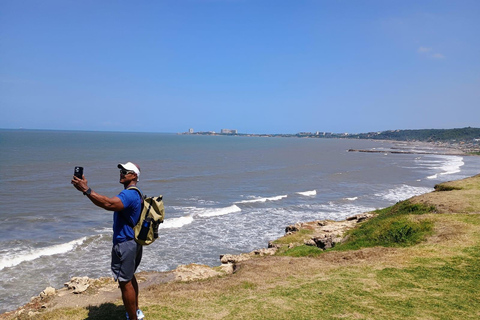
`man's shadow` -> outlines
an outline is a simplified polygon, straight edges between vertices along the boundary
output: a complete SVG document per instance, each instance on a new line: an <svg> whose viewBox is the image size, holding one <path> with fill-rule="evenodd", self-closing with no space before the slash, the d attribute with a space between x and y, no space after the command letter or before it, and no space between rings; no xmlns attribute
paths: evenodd
<svg viewBox="0 0 480 320"><path fill-rule="evenodd" d="M98 306L90 306L86 308L89 310L88 317L85 319L92 320L112 320L119 319L124 320L126 319L126 315L124 306L119 306L112 303L105 303Z"/></svg>

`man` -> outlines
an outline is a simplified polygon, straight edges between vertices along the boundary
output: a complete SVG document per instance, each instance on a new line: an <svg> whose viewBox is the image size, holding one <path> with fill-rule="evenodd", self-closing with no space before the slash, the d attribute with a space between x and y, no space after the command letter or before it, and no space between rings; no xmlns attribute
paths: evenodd
<svg viewBox="0 0 480 320"><path fill-rule="evenodd" d="M97 206L110 211L114 211L113 220L113 242L111 268L114 275L115 281L119 281L123 301L126 311L127 320L139 320L144 319L144 315L138 307L138 295L139 293L138 284L134 274L142 258L142 245L135 243L133 227L137 222L140 216L142 202L139 193L135 190L127 190L128 187L136 186L139 180L140 172L139 166L131 162L125 164L117 164L120 171L120 183L124 185L124 190L114 197L110 198L94 191L88 187L87 182L84 175L81 179L74 176L71 182L77 190L81 191L86 196Z"/></svg>

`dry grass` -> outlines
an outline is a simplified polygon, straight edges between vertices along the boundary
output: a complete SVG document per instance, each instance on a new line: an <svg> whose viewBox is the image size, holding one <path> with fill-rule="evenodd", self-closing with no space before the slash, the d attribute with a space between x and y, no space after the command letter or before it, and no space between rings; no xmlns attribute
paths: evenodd
<svg viewBox="0 0 480 320"><path fill-rule="evenodd" d="M480 175L479 175L465 179L443 183L439 185L445 189L453 189L449 191L438 191L412 198L411 202L416 203L420 203L428 205L434 205L437 209L439 213L473 213L477 214L480 213L480 201L477 200L480 198Z"/></svg>

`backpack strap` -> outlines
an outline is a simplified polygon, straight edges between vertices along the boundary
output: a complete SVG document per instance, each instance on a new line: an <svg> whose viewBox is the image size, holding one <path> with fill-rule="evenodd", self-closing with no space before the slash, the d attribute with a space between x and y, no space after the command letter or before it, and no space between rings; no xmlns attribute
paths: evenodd
<svg viewBox="0 0 480 320"><path fill-rule="evenodd" d="M140 197L141 204L141 208L139 218L140 221L142 210L143 212L144 202L144 197L142 193L139 188L138 188L134 186L132 187L128 187L127 190L133 190L137 191ZM122 216L127 222L130 226L130 222ZM138 221L132 226L131 225L132 229L138 222Z"/></svg>
<svg viewBox="0 0 480 320"><path fill-rule="evenodd" d="M139 193L141 200L142 212L144 208L144 201L145 197L140 190L136 187L130 187L126 189L129 190L135 190ZM150 210L152 206L151 202L149 202L149 206L145 215L146 216L148 216ZM140 220L140 217L139 218ZM138 221L137 222L138 224Z"/></svg>

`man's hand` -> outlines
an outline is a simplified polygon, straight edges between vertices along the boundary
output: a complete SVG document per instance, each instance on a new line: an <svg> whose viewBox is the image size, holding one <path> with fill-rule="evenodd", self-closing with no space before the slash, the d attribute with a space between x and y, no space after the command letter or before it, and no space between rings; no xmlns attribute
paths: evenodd
<svg viewBox="0 0 480 320"><path fill-rule="evenodd" d="M109 198L100 194L96 193L95 191L91 190L90 195L87 197L97 206L110 211L120 211L124 209L123 204L119 197L115 197ZM82 175L82 179L74 176L71 182L74 187L78 190L84 193L89 189L87 182L84 175Z"/></svg>
<svg viewBox="0 0 480 320"><path fill-rule="evenodd" d="M88 182L85 178L85 177L83 174L81 179L75 176L73 176L73 178L71 182L76 189L82 192L86 192L89 188L87 184Z"/></svg>

